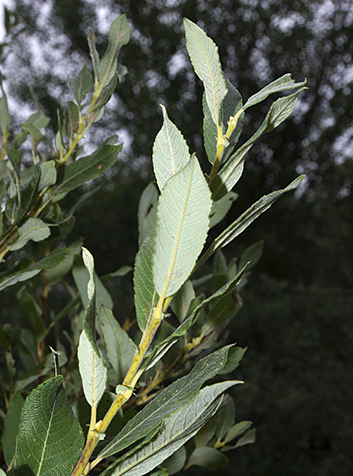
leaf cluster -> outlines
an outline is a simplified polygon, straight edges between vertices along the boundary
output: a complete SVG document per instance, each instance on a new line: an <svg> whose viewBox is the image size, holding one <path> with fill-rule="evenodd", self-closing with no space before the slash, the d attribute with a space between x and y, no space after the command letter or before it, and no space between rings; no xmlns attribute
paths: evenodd
<svg viewBox="0 0 353 476"><path fill-rule="evenodd" d="M0 291L14 285L18 287L17 298L28 319L29 329L20 330L10 323L0 327L1 347L4 352L7 373L1 381L6 412L2 442L9 475L54 474L77 476L99 471L101 475L161 475L174 474L193 465L214 469L228 464L224 452L254 441L254 432L249 421L236 422L233 399L225 392L241 381L215 379L236 369L246 349L226 344L226 328L241 307L240 288L245 285L251 268L261 256L262 243L258 242L246 249L240 259L227 262L221 250L241 233L282 195L298 187L303 177L298 178L285 188L263 196L214 239L209 239L209 230L223 220L237 196L232 190L242 175L246 154L261 135L272 130L290 115L306 82L295 83L288 74L274 81L243 103L241 96L222 71L217 47L201 28L189 20L184 21L187 50L196 74L203 83L204 139L206 154L212 167L208 177L203 171L195 154L190 153L187 143L162 106L163 124L154 141L152 159L156 182L148 185L141 197L138 211L139 247L134 266L134 312L121 323L112 314L113 301L105 286L107 280L127 274L132 269L126 266L104 277L96 275L93 255L79 242L60 248L74 223L72 212L66 212L59 204L67 194L100 175L114 164L122 147L110 137L90 156L80 157L80 143L91 126L102 117L106 103L126 71L117 61L120 50L129 40L130 30L124 14L114 21L109 32L107 49L101 60L97 52L95 33L89 29L88 40L94 75L86 65L69 81L74 98L58 116L59 129L50 147L50 158L38 150L48 122L41 108L22 125L22 131L11 137L11 119L4 91L0 105L2 144L0 161L2 213L0 244L0 261L5 268L0 277ZM286 90L295 91L274 101L257 133L237 149L246 110L271 95ZM57 283L64 284L71 298L57 313L48 313L48 296ZM31 142L31 160L22 159L21 146L28 137ZM70 350L64 344L58 329L59 320L67 323L64 334ZM50 341L53 345L49 354L45 346Z"/></svg>

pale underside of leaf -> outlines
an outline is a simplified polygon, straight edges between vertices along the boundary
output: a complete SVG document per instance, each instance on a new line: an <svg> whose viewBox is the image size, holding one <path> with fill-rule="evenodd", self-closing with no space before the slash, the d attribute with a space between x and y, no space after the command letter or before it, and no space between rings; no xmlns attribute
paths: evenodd
<svg viewBox="0 0 353 476"><path fill-rule="evenodd" d="M209 224L209 215L212 203L209 189L196 157L192 157L186 167L168 181L161 195L158 210L158 218L155 242L155 253L153 257L153 273L156 290L160 296L168 297L176 293L189 276L202 249L207 235Z"/></svg>

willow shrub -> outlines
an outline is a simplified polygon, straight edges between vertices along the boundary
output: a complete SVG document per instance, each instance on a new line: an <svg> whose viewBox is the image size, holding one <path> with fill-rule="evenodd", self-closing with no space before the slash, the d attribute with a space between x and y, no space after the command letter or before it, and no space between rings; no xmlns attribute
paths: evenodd
<svg viewBox="0 0 353 476"><path fill-rule="evenodd" d="M239 290L260 252L261 243L250 246L239 260L226 261L220 250L232 241L280 197L300 184L301 176L285 188L262 197L214 239L207 239L210 228L222 222L237 195L232 190L242 175L246 154L260 136L278 126L293 110L305 82L295 83L287 73L243 102L240 94L222 71L216 45L197 25L188 20L184 21L187 50L196 74L203 83L203 138L211 173L207 175L162 106L163 124L154 141L152 158L155 180L142 192L138 212L139 242L133 273L135 326L130 318L123 325L113 315L111 298L94 269L94 259L87 249L76 245L60 247L74 223L73 213L63 209L59 202L71 191L100 176L115 163L122 148L115 137L108 138L92 155L81 157L80 143L89 128L102 117L106 104L126 70L117 60L120 49L129 41L130 30L124 14L114 21L110 29L108 47L101 60L96 49L94 31L87 33L94 74L86 65L69 83L74 97L59 116L58 132L50 145L50 157L36 151L49 120L40 109L30 116L16 135L10 134L11 119L4 90L0 102L2 143L0 169L2 214L0 248L0 290L17 285L17 298L28 319L28 329L10 321L0 327L3 355L1 373L3 430L2 443L8 474L19 476L40 475L76 476L86 474L138 476L175 474L193 465L216 469L227 465L226 451L254 441L254 432L249 421L235 422L233 399L226 391L242 382L223 377L237 367L245 351L233 344L225 345L222 331L231 321L240 306ZM273 102L261 126L250 139L237 148L245 111L270 95L287 90L295 90ZM59 311L46 309L48 297L58 283L66 283L72 300ZM31 142L31 160L21 158L21 145L29 138ZM54 332L58 322L68 322L65 334L70 346L65 345L63 336ZM130 268L124 267L104 279L126 274ZM78 291L68 282L70 272ZM213 265L203 266L212 257Z"/></svg>

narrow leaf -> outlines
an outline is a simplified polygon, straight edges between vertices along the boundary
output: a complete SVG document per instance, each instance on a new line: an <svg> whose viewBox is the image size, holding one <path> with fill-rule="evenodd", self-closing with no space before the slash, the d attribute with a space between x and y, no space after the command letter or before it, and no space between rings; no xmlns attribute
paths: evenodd
<svg viewBox="0 0 353 476"><path fill-rule="evenodd" d="M37 218L29 218L18 230L19 237L15 243L9 247L12 251L20 249L26 245L28 241L32 240L36 242L42 241L47 238L50 234L50 230L48 225L44 223L41 219Z"/></svg>
<svg viewBox="0 0 353 476"><path fill-rule="evenodd" d="M170 416L164 423L162 429L156 437L120 464L111 475L142 476L152 470L174 453L190 439L194 436L197 432L209 419L216 411L221 402L221 395L229 388L235 384L235 382L230 381L203 388L198 395L193 401Z"/></svg>
<svg viewBox="0 0 353 476"><path fill-rule="evenodd" d="M277 79L269 84L261 90L249 98L242 109L244 110L266 99L269 95L280 91L297 88L302 88L306 84L306 80L302 82L298 83L291 79L291 75L288 73Z"/></svg>
<svg viewBox="0 0 353 476"><path fill-rule="evenodd" d="M167 297L176 293L189 276L205 242L209 226L209 215L211 207L211 201L210 192L197 159L193 156L185 168L169 179L163 190L160 199L158 209L158 221L155 242L155 253L153 257L153 269L154 283L158 294Z"/></svg>
<svg viewBox="0 0 353 476"><path fill-rule="evenodd" d="M138 212L139 245L141 246L146 237L154 230L157 222L156 206L159 196L158 190L154 182L150 182L147 186L142 193L139 201Z"/></svg>
<svg viewBox="0 0 353 476"><path fill-rule="evenodd" d="M12 396L5 419L4 423L2 439L3 451L5 460L7 465L9 466L12 460L15 453L16 439L17 434L20 421L20 416L21 410L23 406L24 400L20 392L18 391Z"/></svg>
<svg viewBox="0 0 353 476"><path fill-rule="evenodd" d="M130 28L125 15L121 15L113 22L110 28L108 38L108 48L100 62L98 68L98 78L100 83L107 84L110 82L115 74L117 67L117 58L121 48L128 43L130 36Z"/></svg>
<svg viewBox="0 0 353 476"><path fill-rule="evenodd" d="M153 273L152 269L153 265L152 257L153 253L154 231L144 241L136 257L134 272L134 284L135 306L137 322L141 330L145 329L148 320L151 312L153 312L153 307L156 306L159 297L155 289L153 278Z"/></svg>
<svg viewBox="0 0 353 476"><path fill-rule="evenodd" d="M84 440L81 428L74 416L62 385L63 377L57 376L45 382L32 391L26 399L22 410L17 441L15 458L13 467L15 476L28 476L29 474L39 476L70 476L73 469L83 449Z"/></svg>
<svg viewBox="0 0 353 476"><path fill-rule="evenodd" d="M190 20L184 18L184 23L186 39L186 47L195 71L198 76L204 84L207 104L214 122L218 127L219 123L219 116L220 106L227 92L227 90L222 72L218 53L218 49L214 42L207 36L203 30Z"/></svg>
<svg viewBox="0 0 353 476"><path fill-rule="evenodd" d="M258 217L263 213L281 196L285 193L293 190L297 188L305 177L302 174L284 189L276 191L264 196L254 204L218 236L211 245L203 257L201 259L203 263L206 260L217 250L225 246L241 233Z"/></svg>
<svg viewBox="0 0 353 476"><path fill-rule="evenodd" d="M177 380L159 394L134 417L128 422L122 430L101 452L99 456L104 457L113 455L129 446L146 435L157 425L171 414L194 399L203 383L217 375L226 363L229 347L227 346L200 360L188 375Z"/></svg>
<svg viewBox="0 0 353 476"><path fill-rule="evenodd" d="M78 187L84 183L101 175L104 171L112 166L116 162L118 154L122 148L122 144L116 146L112 145L104 145L91 155L82 158L62 168L58 175L58 184L50 190L53 193L61 193L68 192Z"/></svg>
<svg viewBox="0 0 353 476"><path fill-rule="evenodd" d="M238 198L238 194L231 191L225 195L218 200L217 201L213 201L212 206L210 217L210 228L214 227L224 219L231 207L234 201Z"/></svg>
<svg viewBox="0 0 353 476"><path fill-rule="evenodd" d="M177 128L170 120L167 114L165 107L161 105L163 116L163 125L156 137L153 147L153 167L155 176L160 190L162 190L169 178L184 168L190 159L190 154L186 142L181 133Z"/></svg>
<svg viewBox="0 0 353 476"><path fill-rule="evenodd" d="M99 74L98 75L98 70L100 62L99 55L96 48L96 37L94 32L91 27L88 30L88 35L87 39L88 43L93 66L94 73L96 80L98 80Z"/></svg>
<svg viewBox="0 0 353 476"><path fill-rule="evenodd" d="M21 270L10 274L4 277L0 281L0 291L12 285L29 279L37 274L44 269L49 269L53 268L61 263L70 252L70 250L65 248L61 249L58 248L52 252L44 258L36 263Z"/></svg>
<svg viewBox="0 0 353 476"><path fill-rule="evenodd" d="M121 327L113 315L112 311L104 306L102 306L98 318L98 322L101 324L104 341L107 351L108 360L114 369L119 383L121 383L129 369L136 349L135 345L128 335Z"/></svg>

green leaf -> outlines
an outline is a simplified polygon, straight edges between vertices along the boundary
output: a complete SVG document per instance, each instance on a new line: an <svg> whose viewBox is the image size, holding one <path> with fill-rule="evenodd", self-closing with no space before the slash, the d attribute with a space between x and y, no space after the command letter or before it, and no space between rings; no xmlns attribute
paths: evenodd
<svg viewBox="0 0 353 476"><path fill-rule="evenodd" d="M3 450L6 463L9 466L15 454L16 438L20 421L20 416L21 410L23 406L24 400L20 392L18 390L12 397L9 405L7 413L5 418L2 439Z"/></svg>
<svg viewBox="0 0 353 476"><path fill-rule="evenodd" d="M210 471L217 471L227 466L229 462L229 460L225 455L215 448L211 447L197 447L193 452L188 462L188 467L195 465L199 466Z"/></svg>
<svg viewBox="0 0 353 476"><path fill-rule="evenodd" d="M222 440L225 435L224 441L228 443L229 442L233 440L235 438L242 434L246 431L251 427L252 423L251 421L242 421L232 426L229 429L226 434L221 436Z"/></svg>
<svg viewBox="0 0 353 476"><path fill-rule="evenodd" d="M98 316L98 321L101 325L105 347L106 345L108 359L116 374L118 382L121 383L129 369L136 349L135 345L128 335L121 327L118 322L114 317L112 311L104 306L102 306Z"/></svg>
<svg viewBox="0 0 353 476"><path fill-rule="evenodd" d="M5 93L3 89L2 91L3 95L0 99L0 132L3 136L4 135L8 132L7 131L12 119L10 114L9 113L7 98Z"/></svg>
<svg viewBox="0 0 353 476"><path fill-rule="evenodd" d="M242 109L244 110L264 100L271 94L290 89L298 88L302 88L306 84L306 80L302 82L298 83L291 79L291 75L288 73L274 81L269 84L261 90L249 98Z"/></svg>
<svg viewBox="0 0 353 476"><path fill-rule="evenodd" d="M152 470L173 454L191 438L197 433L197 432L217 410L221 402L221 396L226 390L236 383L232 381L212 385L202 389L194 400L187 405L181 408L166 419L162 428L155 438L120 463L116 468L112 475L127 476L142 476Z"/></svg>
<svg viewBox="0 0 353 476"><path fill-rule="evenodd" d="M94 32L91 27L88 30L88 34L87 39L88 43L94 71L94 74L97 81L98 79L98 70L100 62L99 55L96 49L96 37Z"/></svg>
<svg viewBox="0 0 353 476"><path fill-rule="evenodd" d="M235 370L239 365L247 349L248 348L234 347L234 346L230 348L228 355L228 359L225 365L218 373L220 375L224 375L229 374Z"/></svg>
<svg viewBox="0 0 353 476"><path fill-rule="evenodd" d="M108 47L98 66L98 78L100 83L107 84L110 82L115 74L117 67L117 57L122 47L127 44L130 38L130 28L125 15L121 15L113 22L110 28L108 38Z"/></svg>
<svg viewBox="0 0 353 476"><path fill-rule="evenodd" d="M184 23L186 39L186 47L195 71L198 76L204 84L207 105L210 111L212 119L217 126L219 125L219 114L221 104L227 92L225 81L222 72L218 53L218 49L214 42L207 36L203 30L190 20L184 18Z"/></svg>
<svg viewBox="0 0 353 476"><path fill-rule="evenodd" d="M82 247L82 257L87 270L89 274L89 280L87 286L87 293L89 301L86 310L83 323L83 329L80 336L77 355L79 363L79 370L82 380L84 394L88 403L93 407L96 407L105 391L107 380L107 370L100 355L96 342L96 294L94 272L94 263L93 256L86 248Z"/></svg>
<svg viewBox="0 0 353 476"><path fill-rule="evenodd" d="M93 82L93 78L86 63L85 63L82 69L78 75L71 78L69 82L71 89L76 100L79 106L80 106L86 95L91 89Z"/></svg>
<svg viewBox="0 0 353 476"><path fill-rule="evenodd" d="M42 141L44 137L41 132L36 126L29 122L24 122L26 123L22 123L22 126L23 130L29 133L31 137L33 158L34 162L37 163L39 159L37 160L35 157L35 152L36 148L41 141Z"/></svg>
<svg viewBox="0 0 353 476"><path fill-rule="evenodd" d="M210 217L210 228L214 227L224 219L231 207L234 201L238 198L238 194L231 191L225 195L218 200L217 201L213 201L212 206Z"/></svg>
<svg viewBox="0 0 353 476"><path fill-rule="evenodd" d="M204 382L216 376L226 363L229 347L227 346L218 350L197 362L193 369L188 375L177 380L159 394L134 417L128 422L122 430L99 454L100 457L107 457L115 454L147 435L152 429L171 414L188 403L195 398Z"/></svg>
<svg viewBox="0 0 353 476"><path fill-rule="evenodd" d="M74 264L72 270L73 277L81 298L82 303L84 308L87 308L89 301L87 293L87 287L89 280L89 273L86 267L84 266L83 261L80 256L74 256ZM102 283L98 276L95 273L96 299L96 308L98 312L102 305L106 306L109 308L113 308L113 301L110 295L105 287Z"/></svg>
<svg viewBox="0 0 353 476"><path fill-rule="evenodd" d="M79 128L79 109L77 105L73 102L69 101L64 111L65 123L66 134L70 141L74 140L75 135Z"/></svg>
<svg viewBox="0 0 353 476"><path fill-rule="evenodd" d="M70 476L83 449L84 442L81 428L74 416L62 385L63 377L57 376L45 382L32 391L26 399L22 409L13 468L15 476L27 476L32 475L39 476Z"/></svg>
<svg viewBox="0 0 353 476"><path fill-rule="evenodd" d="M216 200L226 193L226 190L231 190L238 181L243 172L245 156L260 136L265 133L270 131L282 123L290 114L293 110L296 104L298 96L304 88L302 88L293 94L279 99L272 104L267 114L265 119L260 127L250 139L245 143L232 155L231 155L222 168L219 174L218 180L215 181L215 185L212 187L213 195L213 199Z"/></svg>
<svg viewBox="0 0 353 476"><path fill-rule="evenodd" d="M153 258L153 274L155 287L158 294L165 297L171 296L177 292L189 276L202 249L205 242L209 226L209 215L212 203L209 189L196 157L192 156L185 168L170 178L163 190L160 198L157 215L158 219L155 242L155 252Z"/></svg>
<svg viewBox="0 0 353 476"><path fill-rule="evenodd" d="M165 107L161 105L163 116L163 125L156 137L153 147L153 167L155 176L160 190L162 190L169 178L174 175L186 166L190 159L190 154L186 142L181 133L177 128L170 120L167 114Z"/></svg>
<svg viewBox="0 0 353 476"><path fill-rule="evenodd" d="M53 193L59 193L68 192L78 187L84 183L101 175L104 171L112 166L116 162L118 154L122 148L122 144L116 146L112 145L104 145L91 155L82 158L60 169L58 176L58 184L50 190Z"/></svg>
<svg viewBox="0 0 353 476"><path fill-rule="evenodd" d="M188 279L184 284L179 291L173 298L171 306L173 311L177 317L181 323L186 317L192 301L195 297L195 292L192 284Z"/></svg>
<svg viewBox="0 0 353 476"><path fill-rule="evenodd" d="M51 160L40 164L40 180L38 188L40 190L42 190L50 186L55 184L57 176L55 161Z"/></svg>
<svg viewBox="0 0 353 476"><path fill-rule="evenodd" d="M84 329L80 336L77 354L79 363L79 371L81 376L83 389L86 400L92 406L97 406L105 391L107 379L107 370L104 365L101 357L97 353L88 338Z"/></svg>
<svg viewBox="0 0 353 476"><path fill-rule="evenodd" d="M239 299L235 292L227 292L215 302L203 323L201 330L202 335L207 335L214 330L233 317L240 305Z"/></svg>
<svg viewBox="0 0 353 476"><path fill-rule="evenodd" d="M163 462L163 467L167 469L167 475L173 475L178 473L183 470L183 468L185 464L187 456L187 454L186 450L184 446L182 446L168 458Z"/></svg>
<svg viewBox="0 0 353 476"><path fill-rule="evenodd" d="M37 218L29 218L22 226L18 228L18 237L17 241L13 244L8 247L13 251L18 250L22 248L26 245L28 241L32 240L36 242L42 241L47 238L50 234L50 230L48 225L44 223L41 219Z"/></svg>
<svg viewBox="0 0 353 476"><path fill-rule="evenodd" d="M246 248L244 252L242 253L241 258L239 262L239 268L241 269L246 263L250 262L248 266L248 270L258 263L261 257L263 249L264 241L262 240L257 242Z"/></svg>
<svg viewBox="0 0 353 476"><path fill-rule="evenodd" d="M216 430L216 440L222 441L225 436L234 423L235 419L235 405L234 401L228 393L224 398L222 403L215 416L211 419L216 421L217 425Z"/></svg>
<svg viewBox="0 0 353 476"><path fill-rule="evenodd" d="M36 263L21 270L11 274L4 277L0 280L0 291L10 286L15 284L29 279L37 274L44 269L50 269L55 267L61 263L70 252L70 250L65 248L61 249L57 248L52 252L44 258Z"/></svg>
<svg viewBox="0 0 353 476"><path fill-rule="evenodd" d="M138 212L139 245L141 246L146 237L155 229L157 221L157 208L156 206L158 201L159 195L158 190L154 182L150 182L147 186L142 193L139 201Z"/></svg>
<svg viewBox="0 0 353 476"><path fill-rule="evenodd" d="M38 342L40 342L44 339L46 329L43 321L42 310L34 296L29 293L24 285L17 294L17 298L23 310L26 314L29 320L34 333Z"/></svg>
<svg viewBox="0 0 353 476"><path fill-rule="evenodd" d="M293 190L297 188L305 177L303 175L298 177L284 189L276 191L264 196L254 204L218 236L213 242L210 247L200 261L204 262L217 250L225 246L241 233L257 218L263 213L280 197L285 193Z"/></svg>

